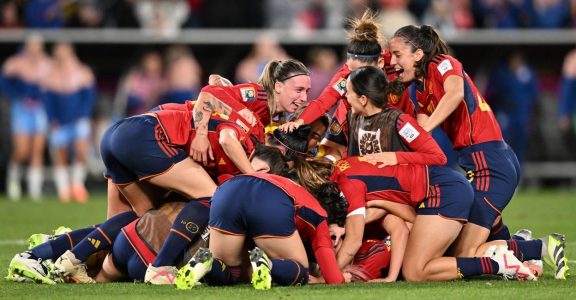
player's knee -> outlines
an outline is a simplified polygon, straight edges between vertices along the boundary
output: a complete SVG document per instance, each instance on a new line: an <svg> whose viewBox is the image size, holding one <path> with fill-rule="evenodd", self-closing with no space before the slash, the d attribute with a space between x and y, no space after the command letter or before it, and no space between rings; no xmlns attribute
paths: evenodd
<svg viewBox="0 0 576 300"><path fill-rule="evenodd" d="M402 274L404 278L407 282L418 282L423 281L427 278L425 278L424 269L424 264L421 265L417 262L409 259L405 259L402 266Z"/></svg>

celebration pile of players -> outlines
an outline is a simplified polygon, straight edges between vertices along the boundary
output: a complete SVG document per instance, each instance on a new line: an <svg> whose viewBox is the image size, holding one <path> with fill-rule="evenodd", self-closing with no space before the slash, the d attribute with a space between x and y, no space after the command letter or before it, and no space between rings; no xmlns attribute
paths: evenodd
<svg viewBox="0 0 576 300"><path fill-rule="evenodd" d="M318 98L305 105L311 84L310 74L304 63L291 59L268 62L258 82L235 85L215 74L194 101L162 105L142 114L119 120L104 133L100 147L108 185L108 216L102 223L71 231L59 231L53 235L35 234L30 239L30 249L15 256L10 263L8 280L51 284L68 282L87 283L136 280L151 284L169 284L185 290L198 285L221 286L250 281L255 289L268 289L275 285L336 284L358 281L445 281L488 275L509 279L536 280L542 273L543 261L550 266L556 279L565 279L568 275L564 236L556 233L537 239L525 228L512 236L501 213L512 199L520 177L518 161L512 149L505 142L493 113L457 59L450 55L448 47L431 26L405 26L396 31L391 39L384 43L372 15L368 12L351 23L346 62ZM447 158L430 132L439 126L453 144L462 173L446 166Z"/></svg>

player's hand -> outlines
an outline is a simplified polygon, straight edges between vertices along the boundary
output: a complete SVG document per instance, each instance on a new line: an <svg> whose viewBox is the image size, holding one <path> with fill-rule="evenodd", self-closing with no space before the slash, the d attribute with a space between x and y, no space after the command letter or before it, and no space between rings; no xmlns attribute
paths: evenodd
<svg viewBox="0 0 576 300"><path fill-rule="evenodd" d="M309 274L308 284L315 284L324 283L324 281L322 277L317 277L310 275Z"/></svg>
<svg viewBox="0 0 576 300"><path fill-rule="evenodd" d="M364 156L367 162L374 164L378 164L379 163L378 167L381 168L388 166L393 166L398 164L396 153L392 152L383 152L381 153L375 153L369 154Z"/></svg>
<svg viewBox="0 0 576 300"><path fill-rule="evenodd" d="M395 282L396 280L389 277L385 277L387 278L380 278L371 280L368 282L375 282L386 283Z"/></svg>
<svg viewBox="0 0 576 300"><path fill-rule="evenodd" d="M209 77L208 84L212 86L232 86L232 83L227 79L219 75L215 74L211 74Z"/></svg>
<svg viewBox="0 0 576 300"><path fill-rule="evenodd" d="M333 241L333 246L336 247L338 246L342 239L342 238L345 234L345 228L341 227L336 224L330 224L329 226L329 230L331 238Z"/></svg>
<svg viewBox="0 0 576 300"><path fill-rule="evenodd" d="M237 113L241 116L253 126L256 125L257 121L256 117L253 113L252 111L247 108L241 110Z"/></svg>
<svg viewBox="0 0 576 300"><path fill-rule="evenodd" d="M208 138L207 134L197 134L191 143L190 150L190 156L196 161L202 163L205 167L208 163L208 157L210 160L214 160L213 152Z"/></svg>
<svg viewBox="0 0 576 300"><path fill-rule="evenodd" d="M302 119L297 119L296 121L288 122L279 126L279 129L284 132L291 132L295 130L304 124L304 120Z"/></svg>

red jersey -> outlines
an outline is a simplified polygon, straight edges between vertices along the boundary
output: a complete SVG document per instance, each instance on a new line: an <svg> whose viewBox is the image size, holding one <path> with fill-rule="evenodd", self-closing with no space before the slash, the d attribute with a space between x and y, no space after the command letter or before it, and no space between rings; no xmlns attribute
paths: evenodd
<svg viewBox="0 0 576 300"><path fill-rule="evenodd" d="M338 161L335 165L335 173L341 173L351 179L359 180L365 184L366 196L366 201L375 200L387 200L416 207L422 201L426 198L428 191L428 170L427 166L410 164L391 166L380 168L375 164L368 163L361 157L348 157L347 159Z"/></svg>
<svg viewBox="0 0 576 300"><path fill-rule="evenodd" d="M344 278L338 267L335 254L326 219L327 214L316 199L303 187L289 179L278 175L259 173L252 173L244 176L254 176L266 180L284 191L294 202L296 211L295 216L295 220L297 229L301 238L304 243L311 243L313 251L326 283L331 284L339 284L345 282Z"/></svg>
<svg viewBox="0 0 576 300"><path fill-rule="evenodd" d="M229 115L217 114L213 114L212 116L221 121L224 120L234 123L242 128L254 141L258 141L260 142L264 141L264 128L261 122L257 122L254 126L250 125L248 121L235 111L231 111ZM183 104L175 103L169 103L160 105L156 107L151 110L153 112L157 111L166 110L188 111L192 114L196 101L188 100ZM250 150L255 146L249 145Z"/></svg>
<svg viewBox="0 0 576 300"><path fill-rule="evenodd" d="M214 160L209 160L208 165L204 167L210 175L217 176L221 174L236 174L240 172L232 161L226 154L220 144L219 141L221 131L225 129L230 129L234 131L245 151L247 156L251 154L255 146L251 136L244 129L235 123L226 119L228 117L214 114L210 118L208 125L208 137L214 156ZM196 133L192 119L192 110L161 110L149 113L156 117L162 129L162 133L157 133L159 139L162 138L166 139L167 143L173 146L184 149L188 152L191 143ZM264 142L262 140L257 142Z"/></svg>
<svg viewBox="0 0 576 300"><path fill-rule="evenodd" d="M347 215L361 208L366 207L366 192L367 194L366 185L362 182L355 179L349 179L347 176L340 172L336 171L336 167L335 170L332 174L329 180L337 183L348 204Z"/></svg>
<svg viewBox="0 0 576 300"><path fill-rule="evenodd" d="M309 124L319 118L337 104L339 100L346 103L343 105L347 105L346 95L346 82L347 78L351 71L345 63L340 70L333 76L329 84L322 92L319 97L310 102L310 103L299 117L304 120L304 124Z"/></svg>
<svg viewBox="0 0 576 300"><path fill-rule="evenodd" d="M268 106L268 97L264 87L256 83L246 83L232 86L205 86L200 92L208 93L224 103L230 106L232 110L237 112L245 108L247 108L254 113L262 124L266 125L270 124L271 120L270 110Z"/></svg>
<svg viewBox="0 0 576 300"><path fill-rule="evenodd" d="M486 102L472 81L463 69L461 63L453 57L448 55L440 54L433 58L428 67L428 75L424 78L422 82L416 82L416 96L420 111L428 115L432 114L442 98L445 94L443 85L448 76L455 75L464 78L464 99L455 110L443 123L442 127L452 142L455 150L475 144L492 141L499 141L503 140L501 131L496 119L490 107Z"/></svg>
<svg viewBox="0 0 576 300"><path fill-rule="evenodd" d="M304 120L304 124L310 124L327 112L337 103L345 109L344 114L350 109L349 105L346 99L346 81L351 71L345 63L340 70L333 76L328 86L324 89L319 97L311 102L299 117ZM401 96L393 96L389 97L388 106L399 109L412 116L415 117L415 107L409 97L407 89ZM388 76L389 81L394 80L397 76L395 71L390 65L391 57L390 52L386 50L382 53L385 63L384 70Z"/></svg>

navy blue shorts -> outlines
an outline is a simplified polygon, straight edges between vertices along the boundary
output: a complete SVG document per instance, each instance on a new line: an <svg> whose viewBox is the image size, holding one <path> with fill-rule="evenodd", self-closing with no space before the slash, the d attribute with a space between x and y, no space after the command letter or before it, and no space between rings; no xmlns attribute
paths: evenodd
<svg viewBox="0 0 576 300"><path fill-rule="evenodd" d="M113 262L116 268L122 273L127 275L129 280L135 280L144 281L145 274L148 266L143 261L138 255L132 246L123 232L121 232L114 241L113 246L112 254Z"/></svg>
<svg viewBox="0 0 576 300"><path fill-rule="evenodd" d="M482 143L461 149L458 153L458 160L459 164L466 172L468 178L474 190L474 201L469 220L472 223L486 228L491 229L494 222L500 215L512 198L520 179L520 167L516 156L512 149L504 142L497 141Z"/></svg>
<svg viewBox="0 0 576 300"><path fill-rule="evenodd" d="M244 235L251 238L274 237L286 237L292 235L296 229L295 218L295 208L293 200L281 189L266 180L250 176L237 176L225 182L217 188L211 202L209 225L211 229L234 235Z"/></svg>
<svg viewBox="0 0 576 300"><path fill-rule="evenodd" d="M155 117L147 115L140 115L121 120L111 126L104 134L100 147L102 157L105 167L106 165L105 177L111 178L113 183L123 185L131 183L161 174L169 169L175 164L187 158L188 154L182 149L168 145L164 136L164 133Z"/></svg>
<svg viewBox="0 0 576 300"><path fill-rule="evenodd" d="M472 188L464 176L451 168L447 167L428 167L428 174L429 178L428 197L420 205L416 212L420 215L439 215L446 218L466 222L469 218L470 213L474 199L474 193Z"/></svg>

